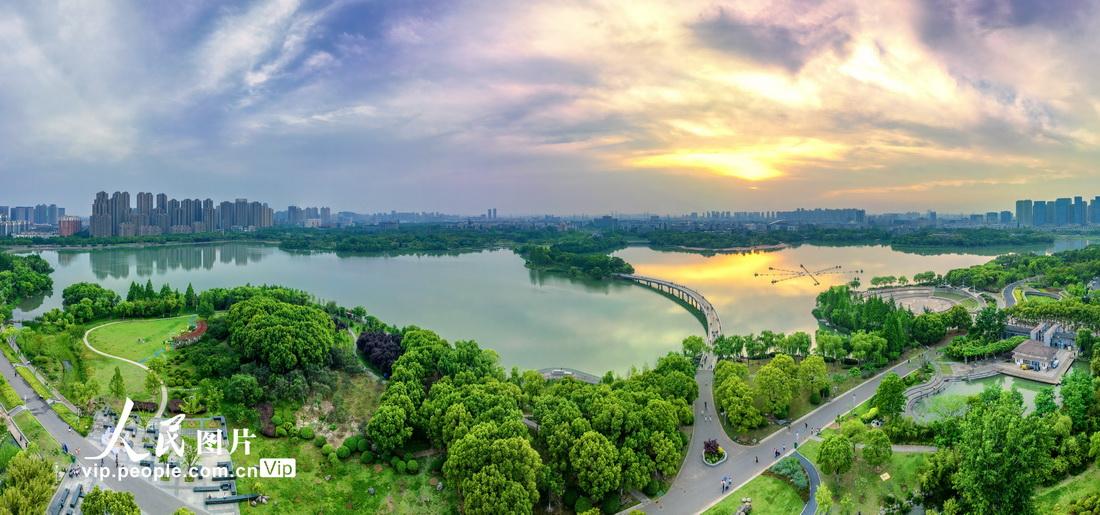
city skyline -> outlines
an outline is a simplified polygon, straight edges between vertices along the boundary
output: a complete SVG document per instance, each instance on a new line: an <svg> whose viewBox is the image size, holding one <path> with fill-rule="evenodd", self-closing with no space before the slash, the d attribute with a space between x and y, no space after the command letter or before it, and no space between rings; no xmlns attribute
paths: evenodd
<svg viewBox="0 0 1100 515"><path fill-rule="evenodd" d="M1024 196L1055 198L1059 191L1082 190L1096 178L1100 98L1090 37L1100 25L1096 2L823 2L812 5L693 2L561 3L398 2L257 0L232 3L54 5L34 2L0 7L0 39L11 51L0 63L6 82L0 89L0 171L13 202L23 203L49 189L59 205L75 206L103 184L231 198L254 194L276 205L327 203L337 210L482 212L487 205L506 213L678 212L728 206L775 209L858 206L873 211L928 209L959 211L996 209Z"/></svg>

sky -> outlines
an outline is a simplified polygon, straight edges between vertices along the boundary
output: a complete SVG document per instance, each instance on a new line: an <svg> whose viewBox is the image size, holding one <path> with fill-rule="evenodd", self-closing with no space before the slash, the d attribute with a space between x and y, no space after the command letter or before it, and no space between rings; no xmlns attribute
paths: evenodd
<svg viewBox="0 0 1100 515"><path fill-rule="evenodd" d="M291 203L365 212L401 210L479 213L492 206L504 214L771 210L799 207L861 207L873 212L936 209L944 213L1011 209L1013 199L1100 195L1100 39L1100 7L1097 2L997 0L723 2L676 0L587 1L440 0L65 1L42 0L0 4L0 204L57 203L84 215L98 190L163 191L174 197L259 199L281 210Z"/></svg>

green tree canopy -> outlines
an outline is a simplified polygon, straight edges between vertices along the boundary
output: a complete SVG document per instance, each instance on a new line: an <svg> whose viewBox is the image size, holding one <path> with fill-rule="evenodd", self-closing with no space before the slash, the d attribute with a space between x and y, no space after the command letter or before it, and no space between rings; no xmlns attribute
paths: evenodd
<svg viewBox="0 0 1100 515"><path fill-rule="evenodd" d="M286 303L267 296L257 296L248 300L236 303L230 309L226 319L230 330L229 343L243 352L246 357L255 359L269 366L273 372L279 373L324 364L335 341L335 328L330 316L317 308Z"/></svg>

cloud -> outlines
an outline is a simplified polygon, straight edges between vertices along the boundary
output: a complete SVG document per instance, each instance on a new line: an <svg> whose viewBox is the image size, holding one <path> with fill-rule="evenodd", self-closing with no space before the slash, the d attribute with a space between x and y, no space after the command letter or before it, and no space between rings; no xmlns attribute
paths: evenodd
<svg viewBox="0 0 1100 515"><path fill-rule="evenodd" d="M780 66L791 72L798 72L808 60L819 52L828 51L843 52L849 37L839 26L836 19L810 25L784 26L768 21L761 22L741 18L725 9L719 7L690 26L697 37L707 46L722 51L744 56L764 64Z"/></svg>

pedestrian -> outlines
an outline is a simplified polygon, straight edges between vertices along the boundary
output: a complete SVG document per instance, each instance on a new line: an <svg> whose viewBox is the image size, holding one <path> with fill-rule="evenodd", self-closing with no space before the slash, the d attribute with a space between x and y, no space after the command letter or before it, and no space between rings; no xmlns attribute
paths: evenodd
<svg viewBox="0 0 1100 515"><path fill-rule="evenodd" d="M807 429L808 427L808 422L804 423L804 425Z"/></svg>
<svg viewBox="0 0 1100 515"><path fill-rule="evenodd" d="M759 458L757 455L755 458L755 463L759 464Z"/></svg>
<svg viewBox="0 0 1100 515"><path fill-rule="evenodd" d="M707 401L704 401L704 411L708 410L707 409Z"/></svg>

